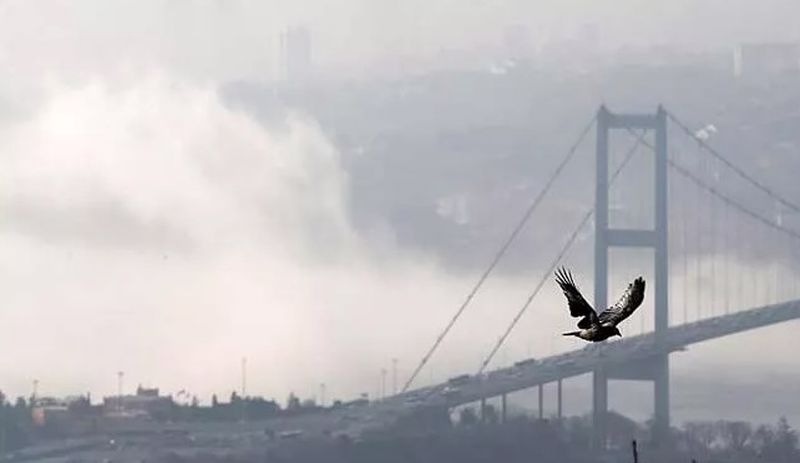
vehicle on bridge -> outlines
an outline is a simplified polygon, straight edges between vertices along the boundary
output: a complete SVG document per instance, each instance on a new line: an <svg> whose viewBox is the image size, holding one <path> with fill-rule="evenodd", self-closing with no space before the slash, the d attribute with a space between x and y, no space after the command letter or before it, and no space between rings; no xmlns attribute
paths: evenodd
<svg viewBox="0 0 800 463"><path fill-rule="evenodd" d="M301 430L292 430L288 431L280 432L279 437L282 439L293 439L301 437L303 435L303 431Z"/></svg>
<svg viewBox="0 0 800 463"><path fill-rule="evenodd" d="M404 403L412 405L417 404L423 403L424 402L424 398L414 395L404 399Z"/></svg>
<svg viewBox="0 0 800 463"><path fill-rule="evenodd" d="M368 405L369 404L369 400L365 398L361 398L350 401L341 404L345 407L349 408Z"/></svg>
<svg viewBox="0 0 800 463"><path fill-rule="evenodd" d="M531 358L516 362L513 366L517 368L524 367L537 364L538 360L534 358Z"/></svg>
<svg viewBox="0 0 800 463"><path fill-rule="evenodd" d="M453 377L448 380L448 384L453 385L462 385L468 382L471 378L472 377L468 374L465 374L454 377Z"/></svg>
<svg viewBox="0 0 800 463"><path fill-rule="evenodd" d="M460 396L461 392L460 388L451 386L449 386L449 385L442 389L442 395L449 398L450 397L455 397Z"/></svg>

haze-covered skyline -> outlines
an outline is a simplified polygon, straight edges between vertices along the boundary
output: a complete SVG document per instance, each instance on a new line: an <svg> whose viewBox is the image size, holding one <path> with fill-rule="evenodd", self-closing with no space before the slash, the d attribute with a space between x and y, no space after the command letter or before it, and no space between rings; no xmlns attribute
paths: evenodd
<svg viewBox="0 0 800 463"><path fill-rule="evenodd" d="M109 73L127 67L162 66L203 80L254 79L277 76L279 32L293 24L308 26L314 35L314 60L330 76L368 76L401 63L429 62L446 50L472 51L478 55L502 47L505 28L517 25L525 26L527 38L535 49L567 40L580 42L585 47L610 51L623 47L646 48L655 45L672 46L686 51L729 50L742 41L800 41L792 19L800 12L800 6L790 0L751 1L687 0L654 3L641 0L620 0L612 3L575 0L564 2L535 2L478 0L465 2L450 0L396 2L356 0L335 2L309 1L304 2L232 0L168 0L103 2L94 0L27 2L8 0L0 4L3 24L0 59L12 77L79 76L94 72Z"/></svg>

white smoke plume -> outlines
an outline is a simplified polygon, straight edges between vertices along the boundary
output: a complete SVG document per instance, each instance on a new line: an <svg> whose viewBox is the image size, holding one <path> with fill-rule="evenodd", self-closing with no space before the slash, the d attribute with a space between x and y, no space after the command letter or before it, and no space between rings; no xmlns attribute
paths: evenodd
<svg viewBox="0 0 800 463"><path fill-rule="evenodd" d="M33 377L41 381L43 393L114 392L116 370L125 370L129 388L140 382L173 391L186 388L207 399L211 392L227 393L238 386L240 357L249 357L251 392L281 398L291 390L311 395L319 382L327 382L333 394L374 393L380 371L394 357L401 358L402 380L468 288L468 279L448 276L420 255L375 256L348 224L346 175L339 166L338 153L311 119L291 113L281 127L266 127L222 104L214 88L186 84L161 73L151 73L137 80L89 79L78 84L50 83L40 106L28 118L6 126L0 138L3 165L0 192L5 201L0 246L2 254L3 350L17 352L1 360L9 392L25 394ZM456 331L452 342L463 347L472 329L490 322L497 333L526 286L503 281L488 306L506 306L502 313L485 312ZM460 368L473 369L493 338L443 357L470 359L437 364L437 379Z"/></svg>

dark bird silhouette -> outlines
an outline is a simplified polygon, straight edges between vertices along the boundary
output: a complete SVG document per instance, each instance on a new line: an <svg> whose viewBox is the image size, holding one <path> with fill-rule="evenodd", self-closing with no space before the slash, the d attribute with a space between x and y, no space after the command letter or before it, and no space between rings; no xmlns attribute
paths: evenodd
<svg viewBox="0 0 800 463"><path fill-rule="evenodd" d="M570 271L560 267L555 273L555 278L567 298L571 317L581 317L578 323L578 331L563 333L564 336L575 336L590 342L601 342L613 336L622 336L617 325L630 316L641 304L644 298L645 282L641 276L635 279L629 286L617 303L608 308L598 315L594 309L584 298L578 289Z"/></svg>

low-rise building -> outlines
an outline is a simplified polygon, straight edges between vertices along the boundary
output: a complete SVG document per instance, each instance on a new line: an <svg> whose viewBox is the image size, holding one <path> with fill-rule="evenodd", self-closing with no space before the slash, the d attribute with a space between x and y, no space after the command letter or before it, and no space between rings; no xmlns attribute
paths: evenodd
<svg viewBox="0 0 800 463"><path fill-rule="evenodd" d="M783 75L800 73L800 43L794 42L781 42L779 43L756 43L742 44L737 47L734 54L734 73L737 78L760 79Z"/></svg>
<svg viewBox="0 0 800 463"><path fill-rule="evenodd" d="M103 413L106 417L123 418L145 418L160 419L168 416L172 409L173 401L171 396L160 396L158 388L144 388L139 385L135 395L128 395L105 397L103 404Z"/></svg>
<svg viewBox="0 0 800 463"><path fill-rule="evenodd" d="M99 406L92 406L88 396L73 396L61 399L46 397L34 399L31 405L31 414L33 424L47 434L59 436L81 436L98 430L101 411Z"/></svg>

